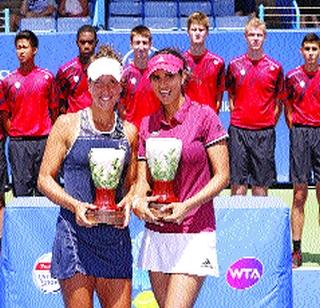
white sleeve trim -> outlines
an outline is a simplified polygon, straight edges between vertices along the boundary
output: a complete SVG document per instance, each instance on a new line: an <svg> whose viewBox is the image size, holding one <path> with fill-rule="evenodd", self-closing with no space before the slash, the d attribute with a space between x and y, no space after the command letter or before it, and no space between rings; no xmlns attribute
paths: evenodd
<svg viewBox="0 0 320 308"><path fill-rule="evenodd" d="M226 139L230 137L228 136L230 135L226 134L222 136L217 138L217 139L211 141L206 144L205 143L205 148L207 148L220 141L224 139Z"/></svg>

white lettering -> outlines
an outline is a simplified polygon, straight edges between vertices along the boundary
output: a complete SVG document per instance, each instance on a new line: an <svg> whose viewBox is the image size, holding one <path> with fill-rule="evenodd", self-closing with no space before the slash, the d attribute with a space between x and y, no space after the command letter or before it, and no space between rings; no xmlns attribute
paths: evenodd
<svg viewBox="0 0 320 308"><path fill-rule="evenodd" d="M229 101L227 100L222 100L221 105L220 112L230 112L230 110Z"/></svg>
<svg viewBox="0 0 320 308"><path fill-rule="evenodd" d="M240 269L236 268L234 269L230 268L229 271L230 274L233 279L242 279L243 275L245 279L260 279L261 277L261 276L257 269L253 268L242 268Z"/></svg>

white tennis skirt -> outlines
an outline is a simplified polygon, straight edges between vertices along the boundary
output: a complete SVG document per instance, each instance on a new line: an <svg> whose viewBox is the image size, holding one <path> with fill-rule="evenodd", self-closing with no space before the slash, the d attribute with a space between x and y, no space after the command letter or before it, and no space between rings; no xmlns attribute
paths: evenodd
<svg viewBox="0 0 320 308"><path fill-rule="evenodd" d="M138 267L145 270L157 272L170 273L176 273L203 276L219 276L216 247L216 232L186 233L161 233L150 230L146 228L143 237L138 262Z"/></svg>

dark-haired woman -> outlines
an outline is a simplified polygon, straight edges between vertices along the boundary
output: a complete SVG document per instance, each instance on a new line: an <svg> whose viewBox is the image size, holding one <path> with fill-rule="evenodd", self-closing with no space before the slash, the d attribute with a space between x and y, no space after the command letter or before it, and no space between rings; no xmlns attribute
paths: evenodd
<svg viewBox="0 0 320 308"><path fill-rule="evenodd" d="M207 275L218 276L218 270L214 211L211 200L228 184L229 174L228 152L226 142L227 134L215 112L209 106L196 104L183 94L182 87L186 77L186 64L184 59L177 51L170 49L165 49L155 53L148 63L148 73L154 92L161 102L161 109L143 120L140 129L139 138L137 190L133 203L134 212L146 222L146 226L139 261L140 267L149 271L152 287L160 307L192 307ZM146 159L146 144L149 138L175 138L182 141L182 152L178 169L173 183L175 193L179 201L166 205L161 210L163 214L172 212L166 215L155 215L150 211L149 202L157 202L158 196L147 197L148 192L153 189L153 184Z"/></svg>

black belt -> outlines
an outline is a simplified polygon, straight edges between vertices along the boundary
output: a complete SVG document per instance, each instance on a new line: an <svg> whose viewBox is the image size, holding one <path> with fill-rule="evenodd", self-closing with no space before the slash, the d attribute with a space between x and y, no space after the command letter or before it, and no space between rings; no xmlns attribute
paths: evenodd
<svg viewBox="0 0 320 308"><path fill-rule="evenodd" d="M48 135L43 135L45 136L17 136L17 137L15 136L11 137L10 135L10 140L15 141L29 141L27 140L33 141L47 139L48 137Z"/></svg>
<svg viewBox="0 0 320 308"><path fill-rule="evenodd" d="M301 128L320 128L320 126L315 126L300 124L293 124L294 127Z"/></svg>

